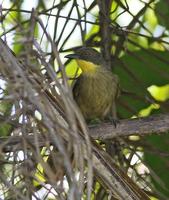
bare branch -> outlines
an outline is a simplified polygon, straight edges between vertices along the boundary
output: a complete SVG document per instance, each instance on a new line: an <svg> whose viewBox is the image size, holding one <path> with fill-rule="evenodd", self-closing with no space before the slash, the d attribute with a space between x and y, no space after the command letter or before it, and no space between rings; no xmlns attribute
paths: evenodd
<svg viewBox="0 0 169 200"><path fill-rule="evenodd" d="M161 114L159 115L155 115L148 117L134 119L130 119L120 120L116 127L115 128L113 124L108 123L100 124L102 125L96 127L90 128L90 134L92 138L97 139L112 139L116 137L120 137L129 136L134 134L135 135L143 136L153 134L160 134L169 131L169 114Z"/></svg>
<svg viewBox="0 0 169 200"><path fill-rule="evenodd" d="M101 42L101 51L103 55L106 62L108 70L109 69L111 69L111 37L110 24L110 20L109 16L112 2L112 0L105 1L99 0L98 3L99 8L100 12L99 14L100 18L100 34L102 39Z"/></svg>
<svg viewBox="0 0 169 200"><path fill-rule="evenodd" d="M130 119L120 120L116 127L115 128L113 124L107 123L103 123L94 127L90 127L89 130L90 136L94 139L101 139L99 140L112 139L118 137L124 137L129 136L135 134L133 135L143 136L153 134L161 134L165 133L169 131L169 114L161 114L159 115L155 115L148 117L134 119ZM20 136L0 137L0 143L1 149L4 153L5 152L13 151L13 149L17 150L21 150L23 148L22 143L24 145L23 141L25 140L30 144L35 145L34 137L33 135L29 135L24 137ZM40 147L45 146L47 142L50 142L52 145L53 138L51 137L50 136L49 141L47 141L41 136L38 137L39 145Z"/></svg>

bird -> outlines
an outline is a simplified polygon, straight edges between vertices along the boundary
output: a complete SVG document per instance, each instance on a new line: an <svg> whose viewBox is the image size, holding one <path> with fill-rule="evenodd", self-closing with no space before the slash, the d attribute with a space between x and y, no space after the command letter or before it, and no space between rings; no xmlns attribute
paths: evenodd
<svg viewBox="0 0 169 200"><path fill-rule="evenodd" d="M75 82L72 90L74 99L81 111L86 121L89 122L96 119L100 120L111 119L115 125L117 121L116 106L116 101L120 94L119 79L117 75L112 73L111 71L106 68L106 63L101 53L93 48L89 47L82 47L78 49L72 54L69 54L64 57L71 59L75 59L82 72Z"/></svg>

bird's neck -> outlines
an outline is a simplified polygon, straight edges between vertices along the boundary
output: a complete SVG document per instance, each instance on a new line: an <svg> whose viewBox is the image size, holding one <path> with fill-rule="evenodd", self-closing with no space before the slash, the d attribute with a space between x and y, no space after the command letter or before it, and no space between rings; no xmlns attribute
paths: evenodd
<svg viewBox="0 0 169 200"><path fill-rule="evenodd" d="M92 74L90 75L94 74L95 74L95 73L100 67L100 66L91 62L83 60L77 59L79 60L76 60L79 67L81 68L82 72L83 73L88 74Z"/></svg>

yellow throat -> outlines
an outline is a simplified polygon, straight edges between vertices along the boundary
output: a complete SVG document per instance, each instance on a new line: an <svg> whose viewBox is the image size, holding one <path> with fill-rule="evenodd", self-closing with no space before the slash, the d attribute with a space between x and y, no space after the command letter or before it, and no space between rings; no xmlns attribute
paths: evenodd
<svg viewBox="0 0 169 200"><path fill-rule="evenodd" d="M91 62L79 59L76 59L76 61L79 67L81 68L83 74L84 73L92 73L96 72L96 71L99 66L100 65L97 65Z"/></svg>

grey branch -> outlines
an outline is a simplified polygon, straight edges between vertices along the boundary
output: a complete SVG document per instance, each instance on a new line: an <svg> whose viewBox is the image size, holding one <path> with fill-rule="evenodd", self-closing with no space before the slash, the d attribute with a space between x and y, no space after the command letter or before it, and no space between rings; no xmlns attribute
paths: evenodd
<svg viewBox="0 0 169 200"><path fill-rule="evenodd" d="M158 115L154 115L147 117L142 118L130 119L120 120L116 127L115 128L113 123L103 123L97 126L93 127L92 127L89 129L91 137L95 139L101 139L99 140L108 139L112 139L116 137L123 137L132 135L136 135L143 136L151 134L160 134L164 133L169 132L169 114L162 114Z"/></svg>
<svg viewBox="0 0 169 200"><path fill-rule="evenodd" d="M118 137L124 137L128 136L133 135L143 136L153 134L162 134L168 132L169 132L169 114L161 114L159 115L153 115L149 117L140 118L134 119L130 119L120 120L116 127L114 127L114 124L108 123L103 123L89 128L89 133L92 138L101 140L112 139ZM28 136L24 136L24 138L20 136L1 137L0 140L1 149L5 152L13 151L11 150L13 149L17 150L22 149L21 143L22 144L25 139L29 144L34 144L34 138L33 134ZM39 146L45 146L46 142L44 138L40 136L39 137ZM52 145L53 138L49 138L50 141L46 141L51 143Z"/></svg>

